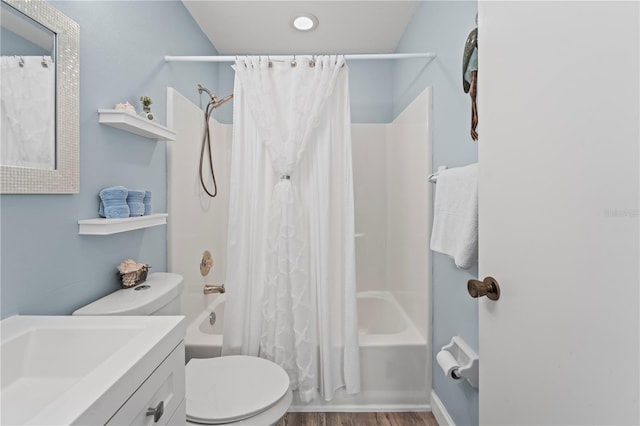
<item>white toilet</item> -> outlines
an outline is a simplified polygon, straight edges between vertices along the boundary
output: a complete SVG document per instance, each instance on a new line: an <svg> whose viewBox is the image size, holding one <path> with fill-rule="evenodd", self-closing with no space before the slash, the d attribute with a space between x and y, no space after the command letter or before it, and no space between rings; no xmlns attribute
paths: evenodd
<svg viewBox="0 0 640 426"><path fill-rule="evenodd" d="M258 357L244 356L228 356L208 359L191 359L185 367L186 385L186 415L188 424L218 424L264 426L274 424L285 414L291 403L292 397L287 373L275 363ZM145 283L130 289L121 289L75 311L72 315L180 315L180 300L183 284L182 276L171 273L154 273L149 275Z"/></svg>

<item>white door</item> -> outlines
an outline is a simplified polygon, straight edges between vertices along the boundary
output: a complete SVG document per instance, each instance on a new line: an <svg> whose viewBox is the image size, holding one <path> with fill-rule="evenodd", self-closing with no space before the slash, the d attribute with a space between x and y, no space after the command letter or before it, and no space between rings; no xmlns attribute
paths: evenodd
<svg viewBox="0 0 640 426"><path fill-rule="evenodd" d="M499 301L479 299L480 423L484 425L595 425L640 424L639 317L639 225L640 65L639 2L630 2L491 2L479 1L479 127L480 279L492 275L502 287Z"/></svg>

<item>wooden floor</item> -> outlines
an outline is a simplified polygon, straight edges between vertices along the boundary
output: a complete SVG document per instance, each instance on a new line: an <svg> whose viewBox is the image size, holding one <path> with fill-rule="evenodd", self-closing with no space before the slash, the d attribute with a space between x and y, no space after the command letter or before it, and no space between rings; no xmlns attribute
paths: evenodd
<svg viewBox="0 0 640 426"><path fill-rule="evenodd" d="M276 426L366 426L371 425L394 426L409 426L413 425L438 426L436 419L431 412L383 412L373 413L313 412L303 413L295 412L293 413L287 413L284 418L279 421Z"/></svg>

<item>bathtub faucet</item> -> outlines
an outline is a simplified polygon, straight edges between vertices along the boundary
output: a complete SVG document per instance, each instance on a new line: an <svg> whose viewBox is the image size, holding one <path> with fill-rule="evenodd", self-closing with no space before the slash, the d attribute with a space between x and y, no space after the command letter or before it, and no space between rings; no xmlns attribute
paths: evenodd
<svg viewBox="0 0 640 426"><path fill-rule="evenodd" d="M206 296L206 294L221 293L225 293L225 289L224 285L213 285L205 284L204 289L203 291Z"/></svg>

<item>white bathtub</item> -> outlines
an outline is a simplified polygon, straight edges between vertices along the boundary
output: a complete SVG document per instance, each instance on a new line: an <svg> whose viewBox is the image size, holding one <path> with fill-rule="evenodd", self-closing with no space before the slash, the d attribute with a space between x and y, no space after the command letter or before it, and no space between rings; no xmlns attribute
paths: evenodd
<svg viewBox="0 0 640 426"><path fill-rule="evenodd" d="M419 410L428 408L427 381L427 343L416 327L390 292L378 291L358 293L359 337L362 393L355 395L347 395L338 391L331 403L319 400L304 405L294 396L294 403L289 411L373 411L382 409L387 410ZM188 325L185 341L187 359L221 356L225 295L204 296L195 294L183 296L183 314L187 316ZM212 326L209 321L211 312L216 313L216 321Z"/></svg>
<svg viewBox="0 0 640 426"><path fill-rule="evenodd" d="M220 356L222 347L225 299L225 294L219 294L204 296L201 294L183 294L182 305L182 312L187 318L187 329L185 339L185 350L186 362L192 358L208 358ZM215 322L211 324L211 313L215 313Z"/></svg>

